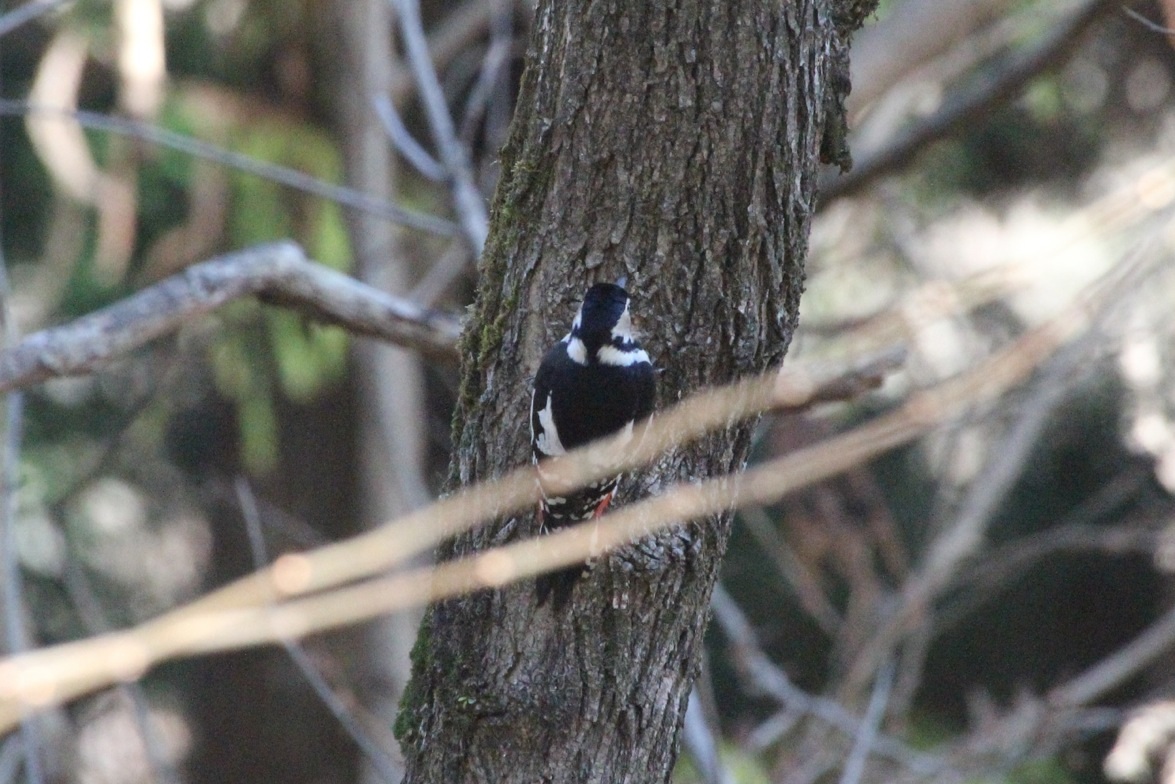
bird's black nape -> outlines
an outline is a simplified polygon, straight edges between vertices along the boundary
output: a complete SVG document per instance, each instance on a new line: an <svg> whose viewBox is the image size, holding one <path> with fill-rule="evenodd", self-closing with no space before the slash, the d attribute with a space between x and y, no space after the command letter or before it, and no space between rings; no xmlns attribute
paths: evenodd
<svg viewBox="0 0 1175 784"><path fill-rule="evenodd" d="M613 283L596 283L589 288L584 297L580 311L580 318L577 332L583 335L607 334L614 328L625 311L629 301L629 295L625 289Z"/></svg>
<svg viewBox="0 0 1175 784"><path fill-rule="evenodd" d="M629 299L629 295L626 289L618 283L612 283L602 282L591 285L584 297L584 302L625 302Z"/></svg>

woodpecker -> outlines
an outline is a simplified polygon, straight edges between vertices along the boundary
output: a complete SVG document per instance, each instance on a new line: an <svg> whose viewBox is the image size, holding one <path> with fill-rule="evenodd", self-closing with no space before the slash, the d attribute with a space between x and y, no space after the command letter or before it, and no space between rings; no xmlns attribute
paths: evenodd
<svg viewBox="0 0 1175 784"><path fill-rule="evenodd" d="M583 521L601 517L616 494L620 476L609 477L562 497L548 491L543 479L551 479L560 455L594 440L624 432L624 449L637 445L644 431L634 433L634 427L653 412L655 399L655 371L648 355L635 338L629 309L630 299L622 278L617 284L597 283L588 289L568 334L546 352L535 376L531 402L531 440L533 461L538 465L538 483L542 492L538 512L540 535ZM563 607L570 597L576 582L589 565L575 566L537 578L536 585L538 605L542 606L553 592L555 610Z"/></svg>

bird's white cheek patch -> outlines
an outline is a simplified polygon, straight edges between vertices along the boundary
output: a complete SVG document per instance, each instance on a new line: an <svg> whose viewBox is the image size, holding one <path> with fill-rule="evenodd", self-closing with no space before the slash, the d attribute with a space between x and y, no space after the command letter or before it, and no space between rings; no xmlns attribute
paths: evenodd
<svg viewBox="0 0 1175 784"><path fill-rule="evenodd" d="M628 350L619 349L610 345L604 345L597 351L597 359L601 364L618 367L626 367L641 364L650 364L650 359L646 351L642 349Z"/></svg>
<svg viewBox="0 0 1175 784"><path fill-rule="evenodd" d="M630 343L634 342L631 318L629 311L629 304L626 303L625 308L616 325L611 331L611 336L614 340L618 338L624 343Z"/></svg>
<svg viewBox="0 0 1175 784"><path fill-rule="evenodd" d="M565 454L566 450L562 444L554 420L552 405L552 396L548 394L545 407L539 413L539 427L540 431L535 439L535 443L539 451L548 456L555 456Z"/></svg>

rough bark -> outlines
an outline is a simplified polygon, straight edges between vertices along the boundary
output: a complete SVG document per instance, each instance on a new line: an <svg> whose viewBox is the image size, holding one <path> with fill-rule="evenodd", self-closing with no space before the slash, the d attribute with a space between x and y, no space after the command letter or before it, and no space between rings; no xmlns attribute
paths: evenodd
<svg viewBox="0 0 1175 784"><path fill-rule="evenodd" d="M869 7L860 2L686 0L673 6L653 0L573 3L545 0L539 4L516 116L505 150L475 309L463 340L463 388L455 422L454 480L466 485L527 461L528 386L544 347L564 333L587 283L627 274L645 344L659 366L662 406L705 385L721 384L780 363L796 323L820 152L838 161L848 34ZM416 651L414 675L397 726L408 762L407 782L657 782L669 777L730 517L692 522L613 554L579 585L567 613L536 609L531 581L439 605L425 619ZM716 476L742 467L747 457L750 426L737 426L669 456L621 496L653 492L658 484ZM534 532L532 515L500 521L441 548L446 559Z"/></svg>

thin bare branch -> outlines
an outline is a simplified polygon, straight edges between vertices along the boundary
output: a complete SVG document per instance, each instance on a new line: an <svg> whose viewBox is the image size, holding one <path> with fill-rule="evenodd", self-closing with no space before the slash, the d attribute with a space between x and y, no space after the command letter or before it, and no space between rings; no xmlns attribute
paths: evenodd
<svg viewBox="0 0 1175 784"><path fill-rule="evenodd" d="M464 2L450 4L444 18L435 22L428 34L428 48L434 70L441 72L461 54L470 51L482 38L493 23L494 6L484 0L464 0ZM410 68L401 62L393 65L390 92L391 99L400 107L414 95L415 87ZM534 4L525 0L511 0L511 10L517 9L524 17L534 13Z"/></svg>
<svg viewBox="0 0 1175 784"><path fill-rule="evenodd" d="M1086 705L1099 698L1107 692L1122 685L1150 664L1175 647L1175 606L1135 639L1052 692L1049 696L1049 704L1059 708L1068 708Z"/></svg>
<svg viewBox="0 0 1175 784"><path fill-rule="evenodd" d="M1111 526L1099 525L1095 522L1134 496L1152 475L1154 469L1138 464L1121 473L1055 524L1035 534L1020 537L986 553L984 557L964 566L951 580L953 598L935 613L934 624L938 635L972 613L976 607L993 599L1001 589L1013 584L1020 575L1045 558L1056 553L1098 551L1106 554L1153 553L1161 534L1145 519L1134 519Z"/></svg>
<svg viewBox="0 0 1175 784"><path fill-rule="evenodd" d="M896 668L892 659L884 663L877 673L871 698L855 735L852 749L843 769L840 784L859 784L862 778L870 751L876 741L894 683Z"/></svg>
<svg viewBox="0 0 1175 784"><path fill-rule="evenodd" d="M0 597L3 601L3 619L5 650L11 654L18 654L30 648L29 632L26 626L26 610L16 530L19 507L22 444L24 435L25 398L23 392L17 391L8 395L5 404L5 426L0 473ZM26 776L30 784L42 784L46 781L42 758L43 745L37 715L31 714L21 720L20 728ZM6 262L0 240L0 318L5 346L12 346L20 338L11 307L11 291Z"/></svg>
<svg viewBox="0 0 1175 784"><path fill-rule="evenodd" d="M475 183L467 150L458 137L445 97L431 59L421 17L418 0L389 0L397 12L405 51L441 162L446 172L452 206L457 215L465 239L475 256L480 257L488 232L488 213L484 197Z"/></svg>
<svg viewBox="0 0 1175 784"><path fill-rule="evenodd" d="M1170 36L1175 35L1175 29L1170 28L1155 22L1138 12L1124 5L1120 10L1127 16L1143 25L1147 29L1154 32Z"/></svg>
<svg viewBox="0 0 1175 784"><path fill-rule="evenodd" d="M510 57L513 46L513 36L512 3L507 0L498 0L492 14L490 25L490 44L483 59L477 80L470 92L464 107L458 136L467 145L471 144L475 129L482 118L500 81Z"/></svg>
<svg viewBox="0 0 1175 784"><path fill-rule="evenodd" d="M733 651L733 659L755 687L793 712L809 715L850 737L862 738L863 721L835 700L812 695L794 685L785 672L774 664L761 648L754 630L743 612L721 585L716 585L711 604L715 618ZM866 752L881 755L922 775L934 775L944 773L944 761L913 749L899 740L874 731L864 747Z"/></svg>
<svg viewBox="0 0 1175 784"><path fill-rule="evenodd" d="M0 16L0 38L25 24L26 24L73 1L71 0L34 0Z"/></svg>
<svg viewBox="0 0 1175 784"><path fill-rule="evenodd" d="M393 102L387 96L376 96L373 100L373 107L393 145L420 175L434 182L443 182L447 175L444 167L433 158L411 134L405 125Z"/></svg>
<svg viewBox="0 0 1175 784"><path fill-rule="evenodd" d="M1101 19L1120 6L1119 0L1089 0L1066 20L1057 24L1049 35L1029 51L1014 55L992 75L981 79L950 97L936 113L903 132L890 144L874 154L855 163L851 171L827 177L821 186L822 205L852 194L874 180L906 165L926 147L972 122L978 121L995 105L1015 95L1041 73L1063 63L1085 34Z"/></svg>
<svg viewBox="0 0 1175 784"><path fill-rule="evenodd" d="M818 579L790 549L764 510L758 507L744 508L741 514L742 525L755 540L759 548L769 559L785 582L792 588L802 607L830 639L836 635L843 621L840 613L825 593Z"/></svg>
<svg viewBox="0 0 1175 784"><path fill-rule="evenodd" d="M453 317L394 297L307 259L295 243L283 242L254 247L197 264L110 306L69 323L29 335L0 356L0 391L12 390L47 379L87 373L231 301L248 296L295 308L318 320L342 326L352 333L377 337L441 357L453 358L461 324Z"/></svg>
<svg viewBox="0 0 1175 784"><path fill-rule="evenodd" d="M403 773L374 739L366 732L315 666L310 657L298 642L284 638L280 643L315 694L335 718L367 758L376 774L389 784L395 784L402 779ZM247 480L239 476L234 483L234 489L245 524L255 569L262 570L268 567L269 559L256 498Z"/></svg>
<svg viewBox="0 0 1175 784"><path fill-rule="evenodd" d="M332 184L290 168L264 162L213 144L146 123L84 110L77 111L33 104L23 101L0 99L0 116L24 117L34 115L74 123L86 128L125 136L180 152L263 178L294 189L329 200L346 207L384 218L407 227L442 236L453 236L458 228L451 222L434 216L405 209L343 186Z"/></svg>
<svg viewBox="0 0 1175 784"><path fill-rule="evenodd" d="M1017 481L1050 415L1072 386L1073 376L1089 369L1087 341L1076 341L1052 358L1028 399L1019 406L1016 421L979 477L971 483L957 515L931 543L923 563L908 592L913 601L926 601L951 580L961 562L973 554L985 539L987 530L997 509Z"/></svg>

